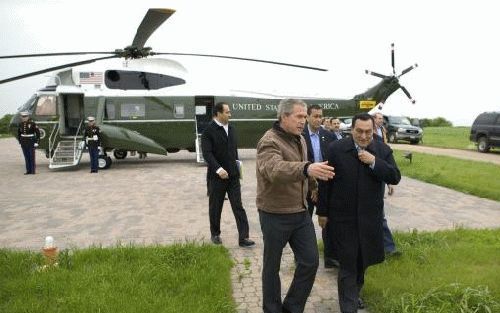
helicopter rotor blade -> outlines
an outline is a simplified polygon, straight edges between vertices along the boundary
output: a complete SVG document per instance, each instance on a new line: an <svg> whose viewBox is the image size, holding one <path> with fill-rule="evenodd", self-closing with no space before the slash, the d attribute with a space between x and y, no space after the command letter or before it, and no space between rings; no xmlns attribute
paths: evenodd
<svg viewBox="0 0 500 313"><path fill-rule="evenodd" d="M249 58L238 57L219 55L206 54L184 53L168 53L162 52L158 53L154 52L151 52L151 55L169 55L188 56L209 57L229 59L248 61L264 63L279 65L294 67L312 70L323 71L329 71L326 69L320 68L295 64L280 62L266 60Z"/></svg>
<svg viewBox="0 0 500 313"><path fill-rule="evenodd" d="M142 49L144 45L149 38L156 29L175 12L175 10L169 9L161 9L149 9L137 30L137 32L132 43L132 46Z"/></svg>
<svg viewBox="0 0 500 313"><path fill-rule="evenodd" d="M412 104L415 104L416 101L413 99L408 91L404 86L400 86L400 87L409 99L411 100Z"/></svg>
<svg viewBox="0 0 500 313"><path fill-rule="evenodd" d="M60 53L50 53L32 54L14 55L0 56L0 59L17 58L37 57L54 56L76 55L95 54L116 54L116 52L62 52Z"/></svg>
<svg viewBox="0 0 500 313"><path fill-rule="evenodd" d="M402 71L402 72L398 77L398 78L409 72L415 68L418 67L418 64L415 64L413 65Z"/></svg>
<svg viewBox="0 0 500 313"><path fill-rule="evenodd" d="M375 76L383 79L388 78L388 76L374 72L367 70L365 70L365 72L366 74Z"/></svg>
<svg viewBox="0 0 500 313"><path fill-rule="evenodd" d="M95 58L92 59L76 62L66 64L48 68L41 70L21 75L9 78L2 80L0 80L0 84L2 84L13 81L21 79L28 77L37 75L69 67L87 64L90 63L97 61L107 59L116 58L119 56L109 56L105 57Z"/></svg>
<svg viewBox="0 0 500 313"><path fill-rule="evenodd" d="M395 76L395 62L394 47L394 43L392 43L391 46L391 63L393 71L393 75Z"/></svg>

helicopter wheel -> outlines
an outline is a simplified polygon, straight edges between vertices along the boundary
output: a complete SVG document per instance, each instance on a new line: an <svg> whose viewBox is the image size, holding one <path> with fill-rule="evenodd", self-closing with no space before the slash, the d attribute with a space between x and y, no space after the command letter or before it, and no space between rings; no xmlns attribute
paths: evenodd
<svg viewBox="0 0 500 313"><path fill-rule="evenodd" d="M127 151L126 150L116 149L115 149L113 153L114 157L117 159L125 159L127 155Z"/></svg>
<svg viewBox="0 0 500 313"><path fill-rule="evenodd" d="M99 169L107 169L111 166L112 162L112 161L111 157L104 155L100 155L98 161L98 165Z"/></svg>

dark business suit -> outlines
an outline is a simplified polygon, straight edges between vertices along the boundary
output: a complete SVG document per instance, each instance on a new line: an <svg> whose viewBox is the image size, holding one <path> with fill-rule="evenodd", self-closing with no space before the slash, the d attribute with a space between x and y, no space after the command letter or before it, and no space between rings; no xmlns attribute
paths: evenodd
<svg viewBox="0 0 500 313"><path fill-rule="evenodd" d="M209 207L210 229L212 236L219 236L221 232L220 229L220 224L222 209L226 192L228 196L236 222L239 234L239 241L249 237L249 229L247 215L242 205L241 198L240 174L237 162L238 158L237 145L234 128L230 125L228 127L228 135L223 127L212 121L203 132L201 140L202 145L203 157L208 166L207 171L207 177L209 181ZM228 173L229 179L224 179L220 178L216 171L222 167Z"/></svg>
<svg viewBox="0 0 500 313"><path fill-rule="evenodd" d="M376 157L373 169L359 160L357 150L352 137L330 143L327 153L329 164L335 168L335 177L327 182L320 182L320 197L318 205L317 214L321 216L327 216L332 228L332 240L334 248L338 254L340 265L338 279L339 303L342 312L357 312L359 293L364 283L364 273L367 267L383 261L384 255L382 221L383 217L383 197L381 190L384 184L397 184L400 180L401 176L393 157L391 149L386 145L374 140L369 144L366 150Z"/></svg>
<svg viewBox="0 0 500 313"><path fill-rule="evenodd" d="M321 154L321 160L326 162L326 153L328 145L331 141L337 140L336 136L331 132L320 127L319 130L319 138ZM305 139L307 147L307 153L308 161L312 163L316 162L310 136L309 128L307 124L304 129L302 134ZM309 213L312 215L314 210L314 203L312 202L310 193L308 193L307 200Z"/></svg>
<svg viewBox="0 0 500 313"><path fill-rule="evenodd" d="M326 162L326 155L328 144L334 141L338 138L331 132L321 127L319 129L320 148L321 152L321 159ZM332 247L331 240L331 236L328 235L329 229L328 225L322 229L322 238L324 245L324 253L325 265L328 259L338 260L337 255ZM302 134L305 139L307 148L307 153L308 161L312 163L315 161L313 148L312 145L308 125L306 125ZM315 205L312 200L310 192L308 192L307 197L308 210L311 216L313 215Z"/></svg>

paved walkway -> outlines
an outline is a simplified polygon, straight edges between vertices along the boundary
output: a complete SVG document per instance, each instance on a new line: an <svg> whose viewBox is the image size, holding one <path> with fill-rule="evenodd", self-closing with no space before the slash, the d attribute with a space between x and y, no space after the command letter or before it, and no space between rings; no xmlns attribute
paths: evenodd
<svg viewBox="0 0 500 313"><path fill-rule="evenodd" d="M72 247L85 247L92 244L113 245L119 242L145 244L157 243L166 244L192 239L209 241L208 204L205 187L206 168L195 163L195 154L186 152L181 152L167 156L150 156L144 161L135 157L113 162L112 168L96 175L89 173L88 156L84 155L83 164L74 170L58 171L49 171L47 161L42 153L37 153L38 163L38 174L25 176L21 150L13 138L0 139L0 247L40 249L46 235L53 235L59 248ZM386 214L392 229L407 230L411 229L430 230L449 228L459 225L470 227L500 227L500 202L482 199L409 179L403 178L394 195L386 199ZM236 264L232 271L233 293L239 312L261 312L261 289L262 241L255 201L255 150L239 150L244 164L244 176L242 191L242 199L248 214L252 239L257 242L256 247L248 249L238 247L236 228L229 204L225 204L222 219L222 238L224 246L230 250ZM326 270L320 266L314 287L306 307L306 312L338 312L336 281L336 270ZM293 257L290 250L286 249L282 264L281 274L284 291L288 288L294 270Z"/></svg>

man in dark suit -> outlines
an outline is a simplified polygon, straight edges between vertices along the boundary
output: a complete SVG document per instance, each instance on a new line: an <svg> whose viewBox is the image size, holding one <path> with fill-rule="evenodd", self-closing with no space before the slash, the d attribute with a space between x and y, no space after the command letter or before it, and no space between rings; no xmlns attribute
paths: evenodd
<svg viewBox="0 0 500 313"><path fill-rule="evenodd" d="M385 252L387 256L397 256L401 254L401 252L397 250L391 231L388 226L387 220L384 212L383 221L384 247ZM373 114L375 125L374 139L387 144L387 139L386 130L383 124L384 121L383 114L379 112ZM391 196L394 192L394 186L387 184L388 191L388 195ZM385 184L382 190L382 194L385 195Z"/></svg>
<svg viewBox="0 0 500 313"><path fill-rule="evenodd" d="M330 120L331 129L330 129L333 134L334 139L339 140L343 138L344 137L340 129L340 125L341 125L340 119L336 118L337 117L332 117Z"/></svg>
<svg viewBox="0 0 500 313"><path fill-rule="evenodd" d="M307 147L307 153L308 161L312 163L321 162L326 159L326 151L329 143L338 139L328 130L324 129L321 125L323 118L322 108L318 105L310 105L307 109L307 123L302 134L305 139ZM324 264L325 268L329 268L338 267L338 258L329 241L331 236L328 236L329 227L322 228L322 237L324 245ZM316 193L312 194L309 190L307 196L307 202L309 214L312 216L314 211L315 204L317 201L318 196Z"/></svg>
<svg viewBox="0 0 500 313"><path fill-rule="evenodd" d="M335 139L331 132L321 127L321 122L323 117L322 112L322 108L318 105L310 105L307 109L307 123L302 134L305 139L307 147L307 153L308 161L312 163L321 162L326 159L326 150L329 143ZM308 203L308 209L311 216L313 214L315 203L317 199L317 195L308 193L307 201Z"/></svg>
<svg viewBox="0 0 500 313"><path fill-rule="evenodd" d="M214 107L214 118L203 132L201 140L204 160L208 163L207 174L209 182L209 211L211 239L214 244L222 244L220 236L220 223L225 194L227 193L236 222L239 235L239 245L243 247L248 247L254 245L253 241L249 239L249 228L247 216L241 201L240 170L240 162L238 158L236 135L233 127L227 123L231 115L228 103L219 102Z"/></svg>
<svg viewBox="0 0 500 313"><path fill-rule="evenodd" d="M364 306L358 295L364 283L364 272L368 266L382 262L384 258L383 233L382 229L383 209L383 197L381 190L385 183L395 184L399 183L401 176L393 157L392 151L388 146L373 139L374 125L373 119L367 112L354 116L352 124L352 137L333 142L329 145L327 153L329 165L334 167L336 175L333 179L327 182L320 182L320 196L317 213L319 225L323 227L328 223L332 225L332 241L338 255L340 264L338 279L339 302L341 311L345 313L356 312Z"/></svg>

